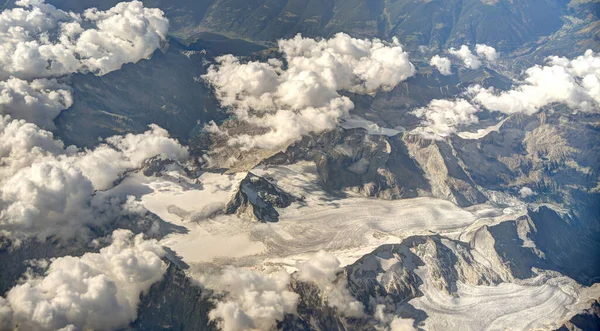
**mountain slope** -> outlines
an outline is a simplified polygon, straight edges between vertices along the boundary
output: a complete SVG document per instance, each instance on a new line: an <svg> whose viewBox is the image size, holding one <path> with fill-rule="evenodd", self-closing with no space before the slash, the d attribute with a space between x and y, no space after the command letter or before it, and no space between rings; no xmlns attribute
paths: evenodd
<svg viewBox="0 0 600 331"><path fill-rule="evenodd" d="M182 0L171 1L145 0L144 5L152 7L159 7L164 10L171 21L173 35L185 38L202 31L209 31L253 40L270 42L300 33L313 37L326 37L341 31L360 37L376 37L390 39L393 35L413 49L422 44L436 49L468 43L485 43L493 45L503 51L513 50L540 37L552 34L563 25L561 18L568 10L568 0L460 0L444 1L378 0L374 1L358 0L306 0L290 1L259 0L250 2L243 0L204 0L200 1ZM79 10L92 6L107 7L119 1L99 2L95 0L78 1L74 0L50 0L60 8Z"/></svg>

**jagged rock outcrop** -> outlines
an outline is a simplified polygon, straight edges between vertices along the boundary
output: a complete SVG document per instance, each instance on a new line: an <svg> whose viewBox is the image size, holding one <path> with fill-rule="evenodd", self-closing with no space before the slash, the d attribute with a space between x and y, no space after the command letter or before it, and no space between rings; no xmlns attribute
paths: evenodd
<svg viewBox="0 0 600 331"><path fill-rule="evenodd" d="M148 293L142 294L138 310L138 319L129 326L128 330L218 330L214 322L209 320L208 313L214 308L214 304L205 290L192 283L178 263L170 262L169 266L163 278L160 282L153 284Z"/></svg>
<svg viewBox="0 0 600 331"><path fill-rule="evenodd" d="M515 194L523 187L528 187L538 194L525 199L531 201L535 200L550 201L561 204L567 202L571 205L579 204L579 195L583 192L590 192L597 186L600 170L600 136L598 132L598 115L591 114L574 117L568 113L556 111L529 116L519 114L513 115L501 124L498 131L493 131L479 139L464 139L458 136L454 136L448 140L453 152L463 165L463 169L476 184L487 189L508 192Z"/></svg>
<svg viewBox="0 0 600 331"><path fill-rule="evenodd" d="M249 173L241 182L238 191L229 203L225 206L225 213L243 215L260 222L278 222L279 214L275 208L286 208L299 199L284 191L264 178L250 173Z"/></svg>
<svg viewBox="0 0 600 331"><path fill-rule="evenodd" d="M562 326L555 331L577 331L600 330L600 303L596 299L591 305L591 307L580 313L574 316Z"/></svg>
<svg viewBox="0 0 600 331"><path fill-rule="evenodd" d="M142 165L141 172L146 176L161 176L166 167L170 165L175 163L175 161L168 159L164 159L159 156L155 156L145 161Z"/></svg>
<svg viewBox="0 0 600 331"><path fill-rule="evenodd" d="M420 196L433 196L449 200L460 206L469 206L487 201L486 197L464 170L460 160L455 157L452 147L444 141L434 141L407 134L401 134L394 136L370 135L363 129L346 129L339 128L316 136L305 137L299 142L263 161L262 164L271 165L291 164L300 161L312 161L316 163L318 172L324 186L333 190L351 190L367 196L388 199L410 198Z"/></svg>
<svg viewBox="0 0 600 331"><path fill-rule="evenodd" d="M600 232L586 225L586 222L572 214L562 214L546 206L541 206L528 210L527 214L511 221L507 221L491 226L483 226L471 233L470 246L494 265L494 270L499 270L499 266L505 266L506 272L519 279L525 279L534 276L533 268L557 271L572 278L582 285L591 285L600 275L600 262L597 255L600 250L600 245L597 240L600 236Z"/></svg>
<svg viewBox="0 0 600 331"><path fill-rule="evenodd" d="M479 190L476 185L463 169L460 160L456 158L451 147L444 141L439 141L427 139L413 135L405 135L404 140L407 145L410 156L415 159L425 173L430 183L432 194L437 197L449 200L460 206L469 206L487 201L487 199Z"/></svg>
<svg viewBox="0 0 600 331"><path fill-rule="evenodd" d="M340 330L357 330L359 326L364 326L365 322L358 319L349 319L345 317L336 310L328 305L326 296L320 288L314 283L300 281L296 278L292 278L291 283L291 289L300 296L297 307L297 315L286 315L284 320L279 323L278 329L287 330L331 330L335 331Z"/></svg>
<svg viewBox="0 0 600 331"><path fill-rule="evenodd" d="M22 242L17 246L14 246L12 242L6 238L0 238L0 265L4 266L0 274L0 295L6 293L17 281L22 276L29 266L26 262L30 260L46 259L70 255L75 256L83 255L86 251L87 245L80 242L61 243L59 240L42 242L33 239Z"/></svg>
<svg viewBox="0 0 600 331"><path fill-rule="evenodd" d="M305 137L299 142L288 147L286 151L281 152L261 163L268 165L277 165L294 163L300 161L314 161L323 184L326 188L334 190L350 189L366 196L392 199L416 197L425 194L429 189L429 183L425 178L423 172L408 154L407 149L402 140L397 137L391 137L367 134L364 129L351 129L347 130L340 128L317 136Z"/></svg>
<svg viewBox="0 0 600 331"><path fill-rule="evenodd" d="M368 307L373 300L384 300L392 304L399 304L404 303L411 299L422 295L418 288L423 283L421 278L415 271L420 268L426 271L433 285L439 290L451 294L456 292L456 285L458 281L476 285L484 285L497 284L510 276L500 270L496 270L480 263L474 257L468 244L437 235L429 236L415 236L407 238L399 244L383 245L346 268L350 289L355 296Z"/></svg>

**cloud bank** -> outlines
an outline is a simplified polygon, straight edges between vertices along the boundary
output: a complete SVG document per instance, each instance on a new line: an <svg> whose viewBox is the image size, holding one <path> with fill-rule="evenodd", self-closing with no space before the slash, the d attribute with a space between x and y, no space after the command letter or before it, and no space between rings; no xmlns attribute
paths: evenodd
<svg viewBox="0 0 600 331"><path fill-rule="evenodd" d="M483 108L493 111L497 111L508 115L517 113L532 115L547 107L560 104L569 107L572 111L593 112L598 112L600 108L600 56L589 49L583 55L570 59L554 56L548 57L545 65L536 65L527 69L521 82L516 82L512 88L506 91L499 91L493 88L484 88L478 84L468 87L462 98L454 100L432 100L428 106L414 110L413 114L423 119L421 125L414 132L430 138L440 138L456 132L457 128L461 126L477 123L478 119L475 114ZM486 53L485 57L496 56L489 49L483 48L477 52Z"/></svg>
<svg viewBox="0 0 600 331"><path fill-rule="evenodd" d="M204 276L200 283L207 287L223 294L217 303L215 308L209 314L210 319L216 321L223 331L244 330L267 330L275 326L277 321L283 320L285 314L296 314L296 308L299 296L289 288L290 280L290 275L283 270L276 272L264 273L243 268L227 267L220 275ZM297 276L299 280L316 284L322 292L323 297L329 306L335 309L344 316L360 318L365 316L363 305L354 298L347 287L347 281L337 279L336 275L340 270L340 262L334 255L321 251L312 258L297 265L298 271Z"/></svg>
<svg viewBox="0 0 600 331"><path fill-rule="evenodd" d="M11 244L18 246L21 240L32 238L43 240L49 238L87 240L94 236L92 230L110 230L109 224L128 216L140 216L147 211L132 197L124 197L107 191L125 172L139 167L149 158L157 156L183 161L188 157L187 149L169 137L166 131L153 125L143 134L112 137L93 150L66 146L41 127L54 129L53 120L60 112L73 104L71 88L60 81L60 76L78 72L100 75L120 69L122 65L150 56L164 41L168 28L168 21L160 10L144 8L140 1L121 3L106 11L90 9L81 14L62 11L40 0L21 0L15 2L17 8L0 12L0 235L9 239ZM120 329L136 319L139 295L162 277L166 269L162 259L165 253L155 240L148 241L125 230L117 230L112 233L112 244L96 253L87 253L80 257L63 257L51 260L44 276L25 274L21 284L14 286L0 301L0 329L47 330Z"/></svg>
<svg viewBox="0 0 600 331"><path fill-rule="evenodd" d="M14 3L20 7L0 12L0 115L7 114L19 119L24 119L45 128L54 129L53 120L61 111L70 107L73 102L70 87L55 80L44 78L58 77L78 72L102 75L121 68L123 64L138 61L151 55L165 39L168 29L168 21L160 10L144 8L142 3L138 1L120 3L105 12L92 8L80 14L60 10L42 0L21 0Z"/></svg>
<svg viewBox="0 0 600 331"><path fill-rule="evenodd" d="M108 138L105 143L92 150L80 150L73 146L65 147L61 141L55 139L51 133L23 120L13 120L8 116L0 117L0 211L0 232L13 239L36 237L41 241L53 235L62 238L86 237L91 225L100 226L115 218L115 212L136 211L135 201L129 200L116 203L115 198L97 191L110 189L116 180L126 171L140 167L146 159L156 156L182 161L188 158L188 151L175 140L168 137L167 131L156 126L151 126L147 132L137 135L132 134ZM118 210L114 210L116 204L120 206Z"/></svg>
<svg viewBox="0 0 600 331"><path fill-rule="evenodd" d="M103 330L112 330L124 327L136 319L140 293L149 289L152 284L162 279L167 267L161 258L166 254L156 240L144 240L142 235L135 236L128 230L115 230L112 235L112 244L96 253L87 253L79 257L67 256L53 259L44 275L28 277L23 283L15 286L7 292L6 299L0 297L0 326L11 328L17 324L20 329L43 330L84 330L88 329Z"/></svg>
<svg viewBox="0 0 600 331"><path fill-rule="evenodd" d="M210 67L207 74L202 77L212 86L222 106L228 108L238 119L264 130L256 135L238 134L231 136L229 143L247 148L278 149L312 132L318 133L335 127L339 122L354 106L350 99L341 95L339 91L345 91L363 94L372 94L379 90L391 91L398 83L415 74L415 69L406 53L395 38L391 44L377 39L371 40L354 39L342 32L330 39L317 40L298 36L291 39L279 41L279 50L285 59L286 65L280 60L272 59L266 62L242 62L239 58L229 55L217 57L217 64Z"/></svg>
<svg viewBox="0 0 600 331"><path fill-rule="evenodd" d="M168 21L159 9L144 8L141 1L123 2L106 11L102 11L92 8L80 14L60 10L42 0L21 0L16 2L17 8L3 11L0 15L0 79L6 79L10 76L22 79L30 79L60 76L76 72L91 72L101 75L120 69L123 64L137 61L151 55L165 38L169 26Z"/></svg>
<svg viewBox="0 0 600 331"><path fill-rule="evenodd" d="M187 149L168 137L167 131L153 125L145 134L112 137L94 150L79 150L74 147L66 147L49 132L39 128L53 128L53 120L62 110L71 106L73 102L70 87L52 78L77 72L90 72L100 75L119 69L124 63L135 62L149 55L160 46L168 31L168 21L160 10L144 8L140 1L123 2L104 12L93 8L79 14L60 10L42 0L21 0L16 2L17 8L1 11L0 18L0 232L16 240L33 236L41 240L51 236L70 238L86 234L89 225L103 225L120 210L136 211L133 200L118 201L106 194L97 194L97 190L107 190L127 170L140 167L144 160L157 155L178 160L187 158Z"/></svg>
<svg viewBox="0 0 600 331"><path fill-rule="evenodd" d="M70 107L73 102L70 87L64 84L59 83L53 79L37 79L30 82L12 77L5 81L0 81L0 114L7 114L13 117L18 118L50 128L54 126L52 121L61 111Z"/></svg>
<svg viewBox="0 0 600 331"><path fill-rule="evenodd" d="M589 49L586 53L571 60L566 58L554 56L548 58L546 65L537 65L527 69L523 82L518 84L509 91L496 91L491 88L486 90L480 86L472 86L468 92L473 95L473 100L488 109L508 114L523 113L530 115L538 112L541 108L556 103L565 104L573 110L590 111L596 111L600 105L600 56Z"/></svg>

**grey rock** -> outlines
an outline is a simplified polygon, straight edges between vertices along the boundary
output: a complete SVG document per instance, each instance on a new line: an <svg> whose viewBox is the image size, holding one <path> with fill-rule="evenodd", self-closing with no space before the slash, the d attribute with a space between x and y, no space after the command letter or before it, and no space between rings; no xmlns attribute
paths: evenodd
<svg viewBox="0 0 600 331"><path fill-rule="evenodd" d="M261 222L277 222L279 218L279 214L275 208L286 208L299 199L284 191L264 178L250 173L241 182L237 192L230 202L225 206L225 214L233 214L244 215Z"/></svg>
<svg viewBox="0 0 600 331"><path fill-rule="evenodd" d="M169 266L162 280L152 285L148 292L141 295L137 319L125 330L218 330L214 322L209 320L208 314L214 307L214 303L210 300L210 295L207 291L194 284L186 275L181 266L174 262L169 262Z"/></svg>
<svg viewBox="0 0 600 331"><path fill-rule="evenodd" d="M588 309L574 316L562 326L555 331L587 331L600 330L600 302L597 300L595 300Z"/></svg>

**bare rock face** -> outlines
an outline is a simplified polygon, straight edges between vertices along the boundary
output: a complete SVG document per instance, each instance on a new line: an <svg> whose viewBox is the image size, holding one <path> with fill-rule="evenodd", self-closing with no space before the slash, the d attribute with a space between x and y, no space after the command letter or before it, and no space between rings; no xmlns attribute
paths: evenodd
<svg viewBox="0 0 600 331"><path fill-rule="evenodd" d="M312 161L316 163L318 172L324 186L332 190L350 190L367 196L388 199L397 199L431 195L451 201L460 206L469 206L487 201L486 196L479 190L478 186L465 171L463 162L455 156L455 151L449 143L444 141L434 141L407 134L400 134L396 136L370 135L363 129L346 129L339 128L333 131L310 137L306 137L301 141L288 147L286 151L277 154L264 161L263 164L288 164L300 161Z"/></svg>
<svg viewBox="0 0 600 331"><path fill-rule="evenodd" d="M225 210L226 214L234 214L243 215L260 222L277 222L279 214L275 208L286 208L299 199L282 190L262 177L249 173L246 178L242 180L238 191L231 201L226 205Z"/></svg>
<svg viewBox="0 0 600 331"><path fill-rule="evenodd" d="M285 319L278 325L278 329L289 330L358 330L359 326L364 326L366 322L356 319L347 319L334 308L330 307L327 303L327 297L323 292L316 284L309 282L304 282L292 277L291 284L291 289L300 295L297 308L297 315L286 315Z"/></svg>
<svg viewBox="0 0 600 331"><path fill-rule="evenodd" d="M514 278L525 279L535 276L534 269L553 270L572 278L582 285L592 285L600 272L600 265L597 258L597 253L600 247L596 239L600 233L596 230L586 226L584 221L572 214L561 214L546 205L528 210L526 214L514 220L502 222L492 226L483 226L473 232L469 245L471 249L475 250L489 262L494 270L506 279Z"/></svg>
<svg viewBox="0 0 600 331"><path fill-rule="evenodd" d="M208 313L214 308L214 304L209 298L206 290L199 287L185 274L181 266L174 262L170 261L166 272L162 280L151 287L148 292L141 295L137 321L133 322L127 330L218 330L216 324L209 320Z"/></svg>
<svg viewBox="0 0 600 331"><path fill-rule="evenodd" d="M461 163L454 155L451 146L445 142L426 139L415 136L408 135L403 138L407 145L410 154L425 172L430 184L433 196L449 200L460 206L469 206L487 201L487 199L478 189L476 185L473 181L465 172L461 165Z"/></svg>
<svg viewBox="0 0 600 331"><path fill-rule="evenodd" d="M406 302L411 299L422 295L418 288L424 282L416 271L422 269L427 271L427 276L436 288L449 294L456 293L456 285L458 281L476 285L492 285L507 280L510 276L479 263L473 256L471 247L467 244L437 235L417 236L409 237L399 244L383 245L346 268L351 289L358 299L366 304L374 298L383 298L395 303Z"/></svg>
<svg viewBox="0 0 600 331"><path fill-rule="evenodd" d="M590 307L581 313L574 316L562 326L556 331L577 331L596 330L600 330L600 303L598 300L594 300Z"/></svg>
<svg viewBox="0 0 600 331"><path fill-rule="evenodd" d="M154 157L149 159L144 162L141 169L142 173L146 176L161 176L166 167L176 162L169 159L163 159L158 156Z"/></svg>
<svg viewBox="0 0 600 331"><path fill-rule="evenodd" d="M519 188L528 187L538 194L532 195L526 201L541 199L561 204L568 202L571 206L579 204L582 199L576 196L586 192L594 191L597 184L600 160L600 135L598 135L598 116L594 114L575 118L570 114L558 111L551 114L541 113L535 116L513 115L504 122L497 131L491 132L480 139L465 139L455 136L448 140L455 156L462 162L464 170L476 184L489 190L503 191L518 194Z"/></svg>
<svg viewBox="0 0 600 331"><path fill-rule="evenodd" d="M423 172L409 155L403 141L397 137L391 137L367 134L364 129L351 129L347 130L340 128L318 135L305 138L263 162L267 165L291 164L300 161L312 161L316 163L319 175L324 186L331 190L351 190L369 197L377 197L387 199L393 199L417 197L429 190L429 184Z"/></svg>

